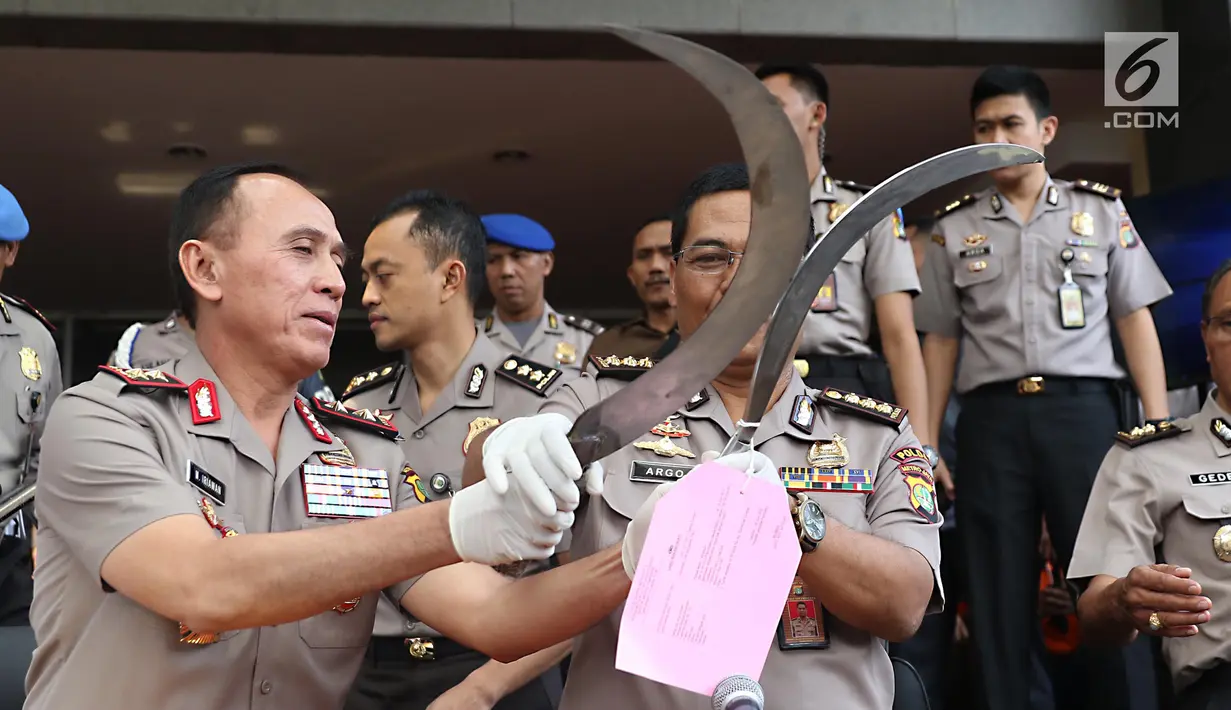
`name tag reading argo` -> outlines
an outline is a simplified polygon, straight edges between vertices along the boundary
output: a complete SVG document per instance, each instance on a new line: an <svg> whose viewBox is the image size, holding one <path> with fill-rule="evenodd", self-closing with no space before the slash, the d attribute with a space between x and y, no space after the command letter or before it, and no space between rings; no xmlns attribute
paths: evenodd
<svg viewBox="0 0 1231 710"><path fill-rule="evenodd" d="M308 517L352 518L372 518L385 515L393 511L388 476L385 470L314 464L304 464L301 468L306 509Z"/></svg>
<svg viewBox="0 0 1231 710"><path fill-rule="evenodd" d="M672 482L680 479L695 466L689 465L680 465L641 461L632 461L630 473L630 480L635 482L654 483Z"/></svg>

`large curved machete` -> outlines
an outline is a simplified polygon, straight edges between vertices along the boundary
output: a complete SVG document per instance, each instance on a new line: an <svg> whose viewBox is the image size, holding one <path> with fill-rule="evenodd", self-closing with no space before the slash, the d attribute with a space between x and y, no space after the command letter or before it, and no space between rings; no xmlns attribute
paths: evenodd
<svg viewBox="0 0 1231 710"><path fill-rule="evenodd" d="M845 253L869 230L895 210L935 189L959 179L998 168L1041 162L1045 159L1040 153L1024 147L1010 144L984 144L966 146L927 159L896 174L866 193L835 221L822 240L813 245L774 312L754 371L752 387L744 414L723 455L751 449L755 430L765 413L814 298Z"/></svg>
<svg viewBox="0 0 1231 710"><path fill-rule="evenodd" d="M679 66L705 86L727 110L740 142L751 182L752 212L748 245L730 289L701 327L666 359L609 398L580 414L568 438L583 467L620 449L677 410L726 367L765 322L782 295L807 246L810 209L810 187L800 145L777 101L756 77L744 67L722 55L686 40L645 30L609 25L609 29L621 38Z"/></svg>

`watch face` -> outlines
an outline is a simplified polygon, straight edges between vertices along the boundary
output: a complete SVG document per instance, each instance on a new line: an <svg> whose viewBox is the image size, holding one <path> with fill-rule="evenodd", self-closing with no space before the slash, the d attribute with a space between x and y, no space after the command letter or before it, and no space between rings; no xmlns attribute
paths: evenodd
<svg viewBox="0 0 1231 710"><path fill-rule="evenodd" d="M800 518L803 531L811 540L818 541L822 540L825 534L826 525L823 512L819 504L814 501L808 501L803 507L800 512Z"/></svg>

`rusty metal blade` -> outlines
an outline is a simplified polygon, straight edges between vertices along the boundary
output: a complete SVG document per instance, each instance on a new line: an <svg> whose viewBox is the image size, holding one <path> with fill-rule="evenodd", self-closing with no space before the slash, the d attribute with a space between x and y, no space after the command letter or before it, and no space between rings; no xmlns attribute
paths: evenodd
<svg viewBox="0 0 1231 710"><path fill-rule="evenodd" d="M777 101L750 71L723 55L689 41L650 31L620 26L608 26L616 35L680 67L701 83L726 109L739 139L751 181L752 213L748 244L739 269L726 295L699 329L663 361L611 397L582 413L568 436L583 466L617 451L666 418L720 373L762 326L781 297L806 248L810 221L810 188L799 142Z"/></svg>

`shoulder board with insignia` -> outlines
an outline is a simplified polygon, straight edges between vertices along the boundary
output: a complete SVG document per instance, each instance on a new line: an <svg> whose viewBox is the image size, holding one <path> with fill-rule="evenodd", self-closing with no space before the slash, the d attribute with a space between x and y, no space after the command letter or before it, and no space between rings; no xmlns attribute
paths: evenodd
<svg viewBox="0 0 1231 710"><path fill-rule="evenodd" d="M896 427L900 426L906 414L906 410L894 404L885 402L861 395L832 388L825 388L818 399L830 407L845 411L849 413Z"/></svg>
<svg viewBox="0 0 1231 710"><path fill-rule="evenodd" d="M562 371L521 357L510 353L495 373L541 396L545 397L552 383L561 377Z"/></svg>
<svg viewBox="0 0 1231 710"><path fill-rule="evenodd" d="M623 356L614 355L604 357L590 354L589 359L597 371L596 376L631 381L647 370L653 367L656 361L648 357Z"/></svg>
<svg viewBox="0 0 1231 710"><path fill-rule="evenodd" d="M120 378L129 386L144 388L159 388L181 390L187 390L189 385L176 377L156 369L123 368L106 365L99 365L100 370Z"/></svg>
<svg viewBox="0 0 1231 710"><path fill-rule="evenodd" d="M962 208L975 203L979 200L979 195L968 194L959 199L952 201L939 210L935 212L934 217L939 219Z"/></svg>
<svg viewBox="0 0 1231 710"><path fill-rule="evenodd" d="M345 398L374 388L396 379L399 374L403 364L395 362L374 369L355 376L350 380L342 395Z"/></svg>
<svg viewBox="0 0 1231 710"><path fill-rule="evenodd" d="M870 192L874 187L847 180L833 180L832 183L837 186L850 190L863 193Z"/></svg>
<svg viewBox="0 0 1231 710"><path fill-rule="evenodd" d="M327 402L314 397L311 401L313 412L317 415L335 422L341 422L374 432L386 438L396 441L400 439L399 433L393 422L394 413L390 412L386 413L378 409L357 409L349 407L338 402Z"/></svg>
<svg viewBox="0 0 1231 710"><path fill-rule="evenodd" d="M565 324L580 329L593 335L600 335L605 329L603 326L588 319L580 318L570 315L563 315L562 318Z"/></svg>
<svg viewBox="0 0 1231 710"><path fill-rule="evenodd" d="M1103 184L1086 180L1075 180L1070 185L1075 189L1100 195L1108 199L1113 200L1119 198L1122 192L1120 189Z"/></svg>
<svg viewBox="0 0 1231 710"><path fill-rule="evenodd" d="M25 300L17 297L6 294L2 294L3 299L14 305L33 316L38 320L52 333L56 330L55 326L40 312Z"/></svg>
<svg viewBox="0 0 1231 710"><path fill-rule="evenodd" d="M1168 438L1184 433L1188 430L1170 422L1163 422L1156 426L1151 424L1140 427L1135 427L1129 432L1120 431L1116 435L1116 440L1130 448L1134 448L1143 444Z"/></svg>

